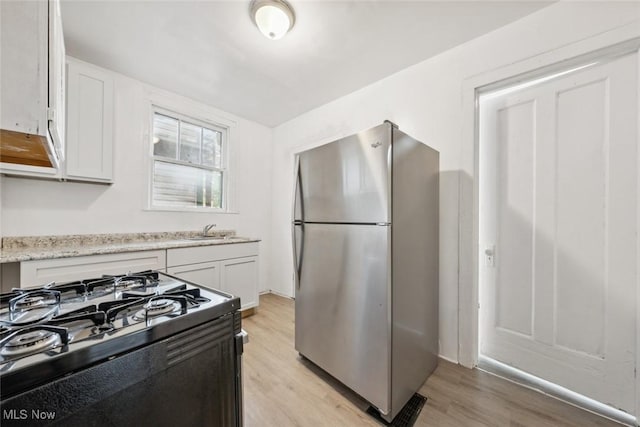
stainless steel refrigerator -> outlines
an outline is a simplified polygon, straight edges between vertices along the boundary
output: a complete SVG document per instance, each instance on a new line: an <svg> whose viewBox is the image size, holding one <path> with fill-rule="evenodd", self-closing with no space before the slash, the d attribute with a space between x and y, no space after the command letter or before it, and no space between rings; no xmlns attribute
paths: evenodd
<svg viewBox="0 0 640 427"><path fill-rule="evenodd" d="M296 186L292 228L295 275L295 346L297 351L371 403L387 421L391 421L436 367L438 350L439 152L402 133L393 123L386 122L380 126L298 154L296 158Z"/></svg>

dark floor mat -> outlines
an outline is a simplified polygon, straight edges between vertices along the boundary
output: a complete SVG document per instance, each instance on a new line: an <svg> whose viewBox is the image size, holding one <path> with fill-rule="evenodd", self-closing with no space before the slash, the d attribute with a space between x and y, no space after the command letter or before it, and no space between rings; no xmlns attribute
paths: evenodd
<svg viewBox="0 0 640 427"><path fill-rule="evenodd" d="M416 392L396 416L391 423L388 422L382 418L377 410L370 406L366 412L382 424L393 427L412 427L417 419L423 407L427 400L427 398L417 393Z"/></svg>

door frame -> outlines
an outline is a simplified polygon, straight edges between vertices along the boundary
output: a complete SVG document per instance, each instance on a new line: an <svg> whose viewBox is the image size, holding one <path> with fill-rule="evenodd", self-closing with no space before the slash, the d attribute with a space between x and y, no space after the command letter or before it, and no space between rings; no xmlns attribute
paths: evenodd
<svg viewBox="0 0 640 427"><path fill-rule="evenodd" d="M591 62L599 62L607 59L640 50L640 31L635 22L587 39L498 68L464 80L462 85L463 121L458 194L459 218L458 257L459 266L458 285L458 363L472 369L478 365L479 357L479 179L478 97L480 92L513 85ZM640 273L636 285L636 328L640 332ZM640 371L640 340L636 341L636 372ZM640 373L636 373L636 396L640 396ZM640 399L638 399L635 413L637 425L640 420ZM640 200L638 206L638 226L640 229ZM640 241L638 247L638 265L640 265ZM640 165L640 149L638 162Z"/></svg>

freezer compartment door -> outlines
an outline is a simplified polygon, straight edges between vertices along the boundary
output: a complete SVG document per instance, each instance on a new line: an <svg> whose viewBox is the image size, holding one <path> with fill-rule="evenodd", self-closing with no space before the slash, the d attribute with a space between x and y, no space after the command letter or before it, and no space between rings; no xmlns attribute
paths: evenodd
<svg viewBox="0 0 640 427"><path fill-rule="evenodd" d="M391 125L386 123L377 127L337 141L300 153L298 158L299 164L296 197L300 199L296 205L294 219L315 222L379 223L390 222L389 194L390 190Z"/></svg>
<svg viewBox="0 0 640 427"><path fill-rule="evenodd" d="M296 288L295 311L295 344L297 351L319 366L385 413L389 410L390 388L390 261L389 254L390 226L333 224L304 224L304 236L301 240L304 255L300 268L300 278Z"/></svg>

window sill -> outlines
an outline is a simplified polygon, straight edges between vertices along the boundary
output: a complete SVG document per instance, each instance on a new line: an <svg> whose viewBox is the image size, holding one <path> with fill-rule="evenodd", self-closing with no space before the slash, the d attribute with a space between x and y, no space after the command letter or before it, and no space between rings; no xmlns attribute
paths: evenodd
<svg viewBox="0 0 640 427"><path fill-rule="evenodd" d="M218 209L208 208L198 208L196 207L192 208L188 208L158 207L152 206L154 207L145 207L142 211L149 212L172 212L195 213L220 214L232 214L236 215L240 213L238 211Z"/></svg>

